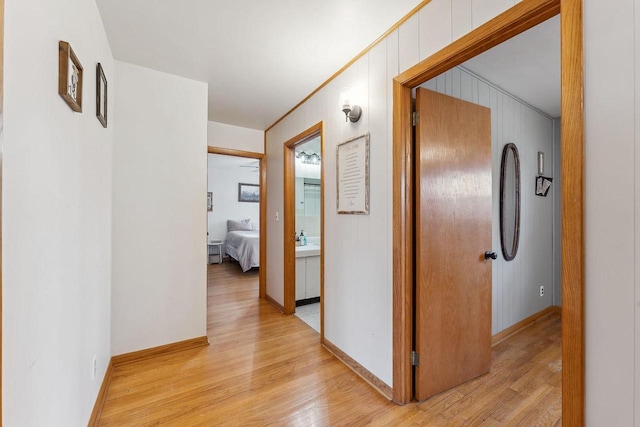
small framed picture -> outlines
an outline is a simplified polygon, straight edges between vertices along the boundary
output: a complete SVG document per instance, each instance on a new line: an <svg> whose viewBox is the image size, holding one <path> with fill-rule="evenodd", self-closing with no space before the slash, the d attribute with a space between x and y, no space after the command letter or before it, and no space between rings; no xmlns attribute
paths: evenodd
<svg viewBox="0 0 640 427"><path fill-rule="evenodd" d="M102 67L100 63L98 63L96 69L96 114L97 118L100 122L104 128L107 128L107 98L108 94L107 87L107 80Z"/></svg>
<svg viewBox="0 0 640 427"><path fill-rule="evenodd" d="M208 212L212 212L213 210L213 194L212 192L208 192L207 195L207 210Z"/></svg>
<svg viewBox="0 0 640 427"><path fill-rule="evenodd" d="M74 112L82 112L83 76L83 68L75 54L69 43L64 41L59 41L59 68L58 91L60 95Z"/></svg>
<svg viewBox="0 0 640 427"><path fill-rule="evenodd" d="M551 186L552 182L553 179L549 177L539 176L536 179L535 191L535 195L539 196L546 197Z"/></svg>
<svg viewBox="0 0 640 427"><path fill-rule="evenodd" d="M238 183L238 202L260 202L260 188L258 184L254 184Z"/></svg>

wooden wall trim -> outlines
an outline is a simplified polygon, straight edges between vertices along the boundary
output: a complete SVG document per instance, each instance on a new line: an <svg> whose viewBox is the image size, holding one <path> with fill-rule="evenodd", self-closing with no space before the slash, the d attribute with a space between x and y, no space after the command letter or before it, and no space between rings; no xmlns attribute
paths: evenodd
<svg viewBox="0 0 640 427"><path fill-rule="evenodd" d="M412 398L412 377L413 371L410 361L410 354L413 348L413 305L414 259L413 242L414 214L413 189L414 185L413 172L413 140L411 122L411 88L394 80L393 88L393 226L393 401L399 404L409 403Z"/></svg>
<svg viewBox="0 0 640 427"><path fill-rule="evenodd" d="M563 365L563 423L567 425L584 425L584 191L584 126L583 103L583 43L582 0L525 0L398 76L394 80L393 146L394 240L394 326L394 401L405 404L409 401L406 392L412 382L411 371L403 365L409 356L405 339L411 332L403 315L411 298L405 282L409 277L407 256L413 256L408 244L412 237L409 224L399 225L413 209L413 202L403 187L412 167L410 155L411 145L408 138L412 129L408 116L411 106L406 91L473 57L561 12L562 115L562 158L561 173L563 177L562 202L562 247L563 269L562 283L563 303L562 313Z"/></svg>
<svg viewBox="0 0 640 427"><path fill-rule="evenodd" d="M96 427L98 426L103 407L106 400L106 395L109 388L114 368L113 358L111 358L108 365L98 394L94 406L91 416L88 423L88 427Z"/></svg>
<svg viewBox="0 0 640 427"><path fill-rule="evenodd" d="M265 143L264 148L265 154L261 153L232 149L212 146L208 146L208 154L228 155L232 156L250 158L259 160L260 172L259 182L260 186L260 220L259 218L260 228L259 233L260 245L259 264L260 262L259 275L259 298L266 298L266 274L267 256L266 245L267 239L266 216L267 209L266 208L267 195L266 176L266 132L264 136Z"/></svg>
<svg viewBox="0 0 640 427"><path fill-rule="evenodd" d="M492 336L492 346L495 346L530 326L537 321L542 319L554 313L561 313L561 307L555 306L550 306L520 321L500 332Z"/></svg>
<svg viewBox="0 0 640 427"><path fill-rule="evenodd" d="M425 82L499 44L556 15L560 12L560 0L524 0L436 53L394 78L402 84L413 88Z"/></svg>
<svg viewBox="0 0 640 427"><path fill-rule="evenodd" d="M209 344L207 335L206 336L198 337L164 345L141 350L114 356L112 356L111 361L114 367L116 367L156 357L181 351L193 349L208 346Z"/></svg>
<svg viewBox="0 0 640 427"><path fill-rule="evenodd" d="M432 0L424 0L415 7L407 14L388 30L356 56L331 76L306 97L299 102L275 122L266 129L265 133L273 128L299 107L305 103L327 85L371 50L393 32L425 6L427 4Z"/></svg>
<svg viewBox="0 0 640 427"><path fill-rule="evenodd" d="M270 296L267 294L265 297L265 299L277 309L281 312L284 313L284 307Z"/></svg>
<svg viewBox="0 0 640 427"><path fill-rule="evenodd" d="M265 157L264 153L253 152L233 149L225 148L220 147L208 146L208 154L230 155L231 156L244 157L248 158L261 159Z"/></svg>
<svg viewBox="0 0 640 427"><path fill-rule="evenodd" d="M295 311L295 245L294 241L295 235L295 166L294 162L295 156L294 150L295 146L305 142L316 135L320 135L322 142L324 139L324 126L322 121L321 121L290 139L283 144L283 172L284 206L283 219L284 223L283 228L283 244L284 266L283 275L284 285L284 314L293 314ZM322 283L323 277L321 274L321 291L323 287ZM323 214L321 214L321 227L322 223ZM324 185L323 180L320 185ZM323 306L321 297L321 307Z"/></svg>
<svg viewBox="0 0 640 427"><path fill-rule="evenodd" d="M324 347L331 353L341 361L386 398L392 401L393 389L385 383L340 349L336 345L325 339L322 342Z"/></svg>
<svg viewBox="0 0 640 427"><path fill-rule="evenodd" d="M570 426L584 425L585 371L584 286L585 282L584 239L584 143L583 68L583 0L562 0L561 4L561 122L562 230L562 355L562 398L563 422Z"/></svg>

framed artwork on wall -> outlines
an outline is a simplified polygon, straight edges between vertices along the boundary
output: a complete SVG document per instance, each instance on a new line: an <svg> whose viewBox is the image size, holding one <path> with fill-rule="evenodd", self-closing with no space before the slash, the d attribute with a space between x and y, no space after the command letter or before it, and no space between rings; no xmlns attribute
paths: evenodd
<svg viewBox="0 0 640 427"><path fill-rule="evenodd" d="M75 54L69 43L64 41L59 41L59 66L58 93L65 101L74 112L82 112L83 76L83 67Z"/></svg>
<svg viewBox="0 0 640 427"><path fill-rule="evenodd" d="M238 183L238 202L260 202L260 186L256 184Z"/></svg>
<svg viewBox="0 0 640 427"><path fill-rule="evenodd" d="M370 134L368 133L351 139L342 143L337 146L337 214L369 214L369 187L370 183L369 168L369 156Z"/></svg>
<svg viewBox="0 0 640 427"><path fill-rule="evenodd" d="M96 114L97 118L100 122L104 128L107 128L107 97L108 93L107 88L107 80L102 67L99 62L96 67Z"/></svg>

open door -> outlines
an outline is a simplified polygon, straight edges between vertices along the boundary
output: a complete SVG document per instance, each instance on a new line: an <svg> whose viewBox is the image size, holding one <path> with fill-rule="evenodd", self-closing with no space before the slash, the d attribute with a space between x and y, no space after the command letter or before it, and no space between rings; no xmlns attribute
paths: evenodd
<svg viewBox="0 0 640 427"><path fill-rule="evenodd" d="M416 349L419 360L415 376L415 397L421 401L489 371L491 363L491 315L492 279L490 259L484 259L491 255L491 212L491 118L490 109L418 87L416 105L419 115L416 132Z"/></svg>

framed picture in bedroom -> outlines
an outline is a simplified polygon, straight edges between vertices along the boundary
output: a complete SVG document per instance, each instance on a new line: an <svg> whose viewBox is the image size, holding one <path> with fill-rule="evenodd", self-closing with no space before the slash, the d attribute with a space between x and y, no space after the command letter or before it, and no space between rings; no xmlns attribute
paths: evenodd
<svg viewBox="0 0 640 427"><path fill-rule="evenodd" d="M96 114L97 118L100 122L104 128L107 128L107 97L108 93L107 88L107 80L102 67L99 62L96 67Z"/></svg>
<svg viewBox="0 0 640 427"><path fill-rule="evenodd" d="M58 93L65 101L74 112L82 112L83 76L83 67L75 54L69 43L64 41L59 41L59 66Z"/></svg>
<svg viewBox="0 0 640 427"><path fill-rule="evenodd" d="M260 202L260 186L256 184L238 183L238 202Z"/></svg>

